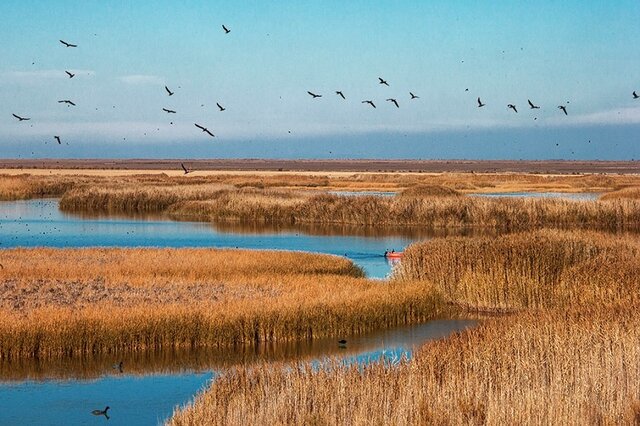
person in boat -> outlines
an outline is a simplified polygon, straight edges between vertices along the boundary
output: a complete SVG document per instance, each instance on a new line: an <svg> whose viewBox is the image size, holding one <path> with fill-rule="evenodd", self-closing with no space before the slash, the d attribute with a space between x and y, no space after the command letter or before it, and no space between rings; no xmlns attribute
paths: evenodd
<svg viewBox="0 0 640 426"><path fill-rule="evenodd" d="M391 253L393 253L391 254L395 253L395 249L392 249Z"/></svg>
<svg viewBox="0 0 640 426"><path fill-rule="evenodd" d="M385 258L389 253L389 251L387 250L385 250L384 254Z"/></svg>

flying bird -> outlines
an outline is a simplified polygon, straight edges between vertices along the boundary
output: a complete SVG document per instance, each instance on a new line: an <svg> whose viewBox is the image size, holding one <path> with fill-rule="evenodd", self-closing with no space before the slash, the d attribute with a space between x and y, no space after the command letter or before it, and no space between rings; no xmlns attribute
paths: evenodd
<svg viewBox="0 0 640 426"><path fill-rule="evenodd" d="M514 110L515 114L516 113L518 112L515 105L511 104L508 104L507 107L513 110Z"/></svg>
<svg viewBox="0 0 640 426"><path fill-rule="evenodd" d="M398 109L399 107L397 100L392 98L388 98L390 99L386 99L386 101L389 101L395 104L395 105Z"/></svg>
<svg viewBox="0 0 640 426"><path fill-rule="evenodd" d="M411 92L409 92L411 97L411 99L417 99L420 97L416 95Z"/></svg>
<svg viewBox="0 0 640 426"><path fill-rule="evenodd" d="M208 129L202 126L197 124L198 123L194 123L196 127L200 129L204 132L208 134L212 137L215 137Z"/></svg>
<svg viewBox="0 0 640 426"><path fill-rule="evenodd" d="M530 107L530 109L539 109L540 107L535 105L529 100L528 99L528 103Z"/></svg>
<svg viewBox="0 0 640 426"><path fill-rule="evenodd" d="M181 166L184 171L184 173L185 175L191 172L189 171L191 170L189 170L185 167L183 163L181 163Z"/></svg>
<svg viewBox="0 0 640 426"><path fill-rule="evenodd" d="M163 108L161 109L167 113L170 113L175 114L176 112L175 110L171 110L166 108Z"/></svg>
<svg viewBox="0 0 640 426"><path fill-rule="evenodd" d="M346 99L342 91L336 91L335 93L344 99Z"/></svg>
<svg viewBox="0 0 640 426"><path fill-rule="evenodd" d="M374 105L373 101L369 100L364 100L360 103L366 103L370 104L373 108L376 108L375 103Z"/></svg>
<svg viewBox="0 0 640 426"><path fill-rule="evenodd" d="M70 100L59 100L58 103L65 103L69 105L76 106L76 104Z"/></svg>
<svg viewBox="0 0 640 426"><path fill-rule="evenodd" d="M308 94L314 98L318 98L323 96L321 95L320 95L313 93L309 91L307 91Z"/></svg>
<svg viewBox="0 0 640 426"><path fill-rule="evenodd" d="M71 47L73 48L77 47L77 45L69 43L67 43L67 42L63 40L59 40L60 42L61 43L67 47Z"/></svg>
<svg viewBox="0 0 640 426"><path fill-rule="evenodd" d="M61 144L61 141L60 136L54 136L54 139L59 143L57 144Z"/></svg>
<svg viewBox="0 0 640 426"><path fill-rule="evenodd" d="M20 121L25 121L30 120L30 118L22 117L15 114L11 114Z"/></svg>
<svg viewBox="0 0 640 426"><path fill-rule="evenodd" d="M482 103L480 98L478 97L477 99L478 107L483 107L487 104Z"/></svg>
<svg viewBox="0 0 640 426"><path fill-rule="evenodd" d="M636 92L635 90L633 93L633 99L639 99L640 97Z"/></svg>
<svg viewBox="0 0 640 426"><path fill-rule="evenodd" d="M76 75L75 74L65 70L65 73L70 77L68 78L72 78Z"/></svg>
<svg viewBox="0 0 640 426"><path fill-rule="evenodd" d="M218 103L215 104L218 106L220 112L224 111L227 109L225 108Z"/></svg>
<svg viewBox="0 0 640 426"><path fill-rule="evenodd" d="M388 82L383 79L379 77L379 84L383 84L384 85L389 86Z"/></svg>
<svg viewBox="0 0 640 426"><path fill-rule="evenodd" d="M167 92L169 97L170 96L171 96L175 93L173 92L165 85L165 89Z"/></svg>
<svg viewBox="0 0 640 426"><path fill-rule="evenodd" d="M563 114L568 115L566 108L566 106L561 105L557 107L559 108L557 109L560 109L565 113Z"/></svg>
<svg viewBox="0 0 640 426"><path fill-rule="evenodd" d="M225 34L227 34L231 32L223 23L222 27L225 32Z"/></svg>

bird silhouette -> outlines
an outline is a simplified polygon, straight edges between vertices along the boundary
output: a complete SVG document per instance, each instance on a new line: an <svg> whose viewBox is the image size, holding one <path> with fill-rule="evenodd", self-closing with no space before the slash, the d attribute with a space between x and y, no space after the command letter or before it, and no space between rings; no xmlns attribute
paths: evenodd
<svg viewBox="0 0 640 426"><path fill-rule="evenodd" d="M61 43L67 47L73 48L77 47L77 45L69 43L67 43L67 42L63 40L59 40L60 42Z"/></svg>
<svg viewBox="0 0 640 426"><path fill-rule="evenodd" d="M320 95L313 93L309 91L307 91L308 94L314 98L318 98L323 96L321 95Z"/></svg>
<svg viewBox="0 0 640 426"><path fill-rule="evenodd" d="M25 121L30 120L30 118L22 117L15 114L11 114L20 121Z"/></svg>
<svg viewBox="0 0 640 426"><path fill-rule="evenodd" d="M342 91L336 91L335 93L344 99L346 99Z"/></svg>
<svg viewBox="0 0 640 426"><path fill-rule="evenodd" d="M640 97L636 92L635 90L633 93L633 99L639 99Z"/></svg>
<svg viewBox="0 0 640 426"><path fill-rule="evenodd" d="M397 100L392 98L388 98L390 99L386 99L386 101L389 101L395 104L395 105L398 109L399 107Z"/></svg>
<svg viewBox="0 0 640 426"><path fill-rule="evenodd" d="M417 99L420 97L416 95L411 92L409 92L411 97L411 99Z"/></svg>
<svg viewBox="0 0 640 426"><path fill-rule="evenodd" d="M225 108L218 103L216 103L217 107L218 107L220 112L224 111L227 109Z"/></svg>
<svg viewBox="0 0 640 426"><path fill-rule="evenodd" d="M165 85L165 89L168 94L168 96L171 96L175 93L173 92Z"/></svg>
<svg viewBox="0 0 640 426"><path fill-rule="evenodd" d="M191 172L189 171L191 170L189 170L185 167L183 163L181 163L181 166L184 171L184 173L185 175Z"/></svg>
<svg viewBox="0 0 640 426"><path fill-rule="evenodd" d="M223 23L222 27L225 32L225 34L227 34L231 32Z"/></svg>
<svg viewBox="0 0 640 426"><path fill-rule="evenodd" d="M379 77L379 84L383 84L384 85L389 86L388 82L383 79Z"/></svg>
<svg viewBox="0 0 640 426"><path fill-rule="evenodd" d="M111 408L108 406L106 406L104 410L99 410L97 409L92 411L91 414L93 414L95 416L105 416L108 420L109 418L107 411Z"/></svg>
<svg viewBox="0 0 640 426"><path fill-rule="evenodd" d="M375 103L374 105L373 101L369 100L364 100L360 103L366 103L370 104L373 108L376 108Z"/></svg>
<svg viewBox="0 0 640 426"><path fill-rule="evenodd" d="M61 141L60 136L54 136L54 139L59 143L57 144L61 144Z"/></svg>
<svg viewBox="0 0 640 426"><path fill-rule="evenodd" d="M215 137L208 129L196 123L194 123L195 126L200 129L204 132L208 134L212 137Z"/></svg>
<svg viewBox="0 0 640 426"><path fill-rule="evenodd" d="M176 112L175 110L171 110L166 108L163 108L161 109L167 113L170 113L175 114Z"/></svg>
<svg viewBox="0 0 640 426"><path fill-rule="evenodd" d="M528 103L530 107L530 109L539 109L540 107L535 105L529 100L528 99Z"/></svg>
<svg viewBox="0 0 640 426"><path fill-rule="evenodd" d="M568 115L566 108L566 106L561 105L557 107L559 108L558 109L562 110L566 116L567 115Z"/></svg>
<svg viewBox="0 0 640 426"><path fill-rule="evenodd" d="M483 107L487 104L482 103L480 98L478 97L477 99L478 107Z"/></svg>
<svg viewBox="0 0 640 426"><path fill-rule="evenodd" d="M511 109L516 113L518 112L515 105L511 104L508 104L507 107Z"/></svg>
<svg viewBox="0 0 640 426"><path fill-rule="evenodd" d="M123 362L122 360L112 366L113 369L118 370L121 374L123 371Z"/></svg>
<svg viewBox="0 0 640 426"><path fill-rule="evenodd" d="M69 105L76 106L76 104L70 100L59 100L58 103L65 103Z"/></svg>
<svg viewBox="0 0 640 426"><path fill-rule="evenodd" d="M338 346L341 348L346 348L347 342L347 340L343 339L339 340L338 341Z"/></svg>
<svg viewBox="0 0 640 426"><path fill-rule="evenodd" d="M68 78L72 78L76 75L75 74L65 70L65 73L70 77Z"/></svg>

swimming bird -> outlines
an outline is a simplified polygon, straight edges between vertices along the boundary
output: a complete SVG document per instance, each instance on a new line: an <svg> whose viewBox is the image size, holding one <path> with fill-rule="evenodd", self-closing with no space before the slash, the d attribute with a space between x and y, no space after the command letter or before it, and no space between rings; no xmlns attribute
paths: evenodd
<svg viewBox="0 0 640 426"><path fill-rule="evenodd" d="M411 97L411 99L417 99L420 97L418 96L417 96L411 92L409 92L409 93Z"/></svg>
<svg viewBox="0 0 640 426"><path fill-rule="evenodd" d="M389 101L395 104L395 105L398 109L399 107L397 100L392 98L388 98L390 99L386 99L386 101Z"/></svg>
<svg viewBox="0 0 640 426"><path fill-rule="evenodd" d="M30 120L30 118L22 117L15 114L11 114L20 121L25 121Z"/></svg>
<svg viewBox="0 0 640 426"><path fill-rule="evenodd" d="M343 339L342 339L338 341L338 346L342 348L346 348L347 340Z"/></svg>
<svg viewBox="0 0 640 426"><path fill-rule="evenodd" d="M375 103L374 105L373 101L369 100L364 100L360 103L366 103L370 104L373 108L376 108Z"/></svg>
<svg viewBox="0 0 640 426"><path fill-rule="evenodd" d="M383 79L379 77L379 84L383 84L384 85L389 86L388 82Z"/></svg>
<svg viewBox="0 0 640 426"><path fill-rule="evenodd" d="M478 97L477 99L478 107L483 107L487 104L482 103L480 98Z"/></svg>
<svg viewBox="0 0 640 426"><path fill-rule="evenodd" d="M220 111L221 112L226 110L227 109L223 107L218 103L215 104L218 106L218 107Z"/></svg>
<svg viewBox="0 0 640 426"><path fill-rule="evenodd" d="M195 126L200 129L204 132L208 134L212 137L215 137L208 129L202 126L197 124L198 123L194 123Z"/></svg>
<svg viewBox="0 0 640 426"><path fill-rule="evenodd" d="M336 91L335 93L340 96L344 99L346 99L342 91Z"/></svg>
<svg viewBox="0 0 640 426"><path fill-rule="evenodd" d="M59 136L54 136L54 139L59 143L57 144L61 144L61 140Z"/></svg>
<svg viewBox="0 0 640 426"><path fill-rule="evenodd" d="M69 43L67 43L67 42L63 40L59 40L60 42L61 43L67 47L71 47L73 48L77 47L77 45Z"/></svg>
<svg viewBox="0 0 640 426"><path fill-rule="evenodd" d="M165 89L167 92L169 97L170 96L171 96L175 93L173 92L165 85Z"/></svg>
<svg viewBox="0 0 640 426"><path fill-rule="evenodd" d="M59 100L58 103L64 103L74 106L76 106L76 104L70 100Z"/></svg>
<svg viewBox="0 0 640 426"><path fill-rule="evenodd" d="M640 97L636 92L635 90L633 93L633 99L639 99Z"/></svg>
<svg viewBox="0 0 640 426"><path fill-rule="evenodd" d="M320 95L313 93L309 91L307 91L308 94L314 98L318 98L323 96L321 95Z"/></svg>
<svg viewBox="0 0 640 426"><path fill-rule="evenodd" d="M231 32L223 23L222 27L225 32L225 34L227 34Z"/></svg>
<svg viewBox="0 0 640 426"><path fill-rule="evenodd" d="M118 370L121 374L123 371L123 361L120 361L112 366L112 368Z"/></svg>
<svg viewBox="0 0 640 426"><path fill-rule="evenodd" d="M557 109L560 109L565 113L563 114L568 115L566 108L566 106L561 105L557 107L559 108Z"/></svg>
<svg viewBox="0 0 640 426"><path fill-rule="evenodd" d="M106 406L104 410L99 410L97 409L92 411L91 414L95 415L96 416L105 416L108 420L109 418L107 411L111 408L108 406Z"/></svg>
<svg viewBox="0 0 640 426"><path fill-rule="evenodd" d="M185 167L183 163L181 163L181 166L184 171L184 173L185 175L189 173L191 171L189 170Z"/></svg>
<svg viewBox="0 0 640 426"><path fill-rule="evenodd" d="M528 102L531 110L532 109L538 109L541 107L534 105L529 99Z"/></svg>
<svg viewBox="0 0 640 426"><path fill-rule="evenodd" d="M508 104L507 107L513 110L517 113L518 112L515 105L511 104Z"/></svg>
<svg viewBox="0 0 640 426"><path fill-rule="evenodd" d="M76 75L75 74L65 70L65 73L70 77L68 78L72 78Z"/></svg>
<svg viewBox="0 0 640 426"><path fill-rule="evenodd" d="M167 113L171 113L175 114L176 112L175 110L165 109L167 108L163 108L161 109Z"/></svg>

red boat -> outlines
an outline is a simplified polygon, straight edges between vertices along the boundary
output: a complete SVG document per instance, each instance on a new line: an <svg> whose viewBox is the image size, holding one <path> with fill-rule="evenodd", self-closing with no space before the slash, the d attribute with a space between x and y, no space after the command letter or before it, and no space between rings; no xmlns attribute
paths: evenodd
<svg viewBox="0 0 640 426"><path fill-rule="evenodd" d="M399 259L403 257L403 252L385 252L385 257L389 259Z"/></svg>

